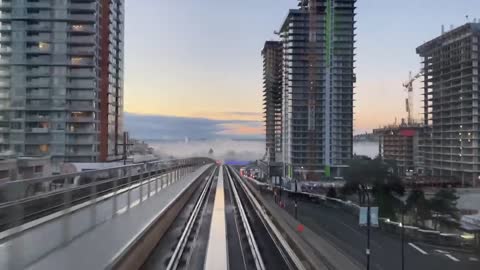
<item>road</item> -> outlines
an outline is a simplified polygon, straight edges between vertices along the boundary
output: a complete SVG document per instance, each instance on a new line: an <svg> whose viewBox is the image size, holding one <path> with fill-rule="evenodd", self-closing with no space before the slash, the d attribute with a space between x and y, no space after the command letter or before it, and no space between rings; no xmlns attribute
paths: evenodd
<svg viewBox="0 0 480 270"><path fill-rule="evenodd" d="M330 241L339 248L342 252L356 260L366 265L366 229L358 225L358 217L346 212L337 206L326 203L316 203L301 201L298 204L298 217L302 223L320 236ZM445 249L407 241L405 247L405 269L439 269L476 270L480 269L479 254L470 253ZM401 243L400 238L375 229L371 232L371 269L380 270L401 270ZM284 197L286 201L286 209L293 217L294 209L294 202Z"/></svg>

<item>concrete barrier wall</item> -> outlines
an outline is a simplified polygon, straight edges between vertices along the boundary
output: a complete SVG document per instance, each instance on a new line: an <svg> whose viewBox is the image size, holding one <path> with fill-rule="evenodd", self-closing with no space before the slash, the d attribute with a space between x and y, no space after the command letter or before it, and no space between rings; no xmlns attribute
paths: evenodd
<svg viewBox="0 0 480 270"><path fill-rule="evenodd" d="M186 190L160 214L135 242L128 250L125 250L124 255L113 265L112 269L125 270L135 270L140 269L163 236L177 217L188 201L203 181L200 180L205 178L205 172L208 173L211 171L207 170L190 185L190 187Z"/></svg>

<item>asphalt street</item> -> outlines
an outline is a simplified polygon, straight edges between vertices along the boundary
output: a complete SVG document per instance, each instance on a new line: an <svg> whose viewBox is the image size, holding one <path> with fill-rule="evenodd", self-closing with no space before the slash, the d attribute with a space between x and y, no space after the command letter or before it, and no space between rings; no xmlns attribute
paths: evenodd
<svg viewBox="0 0 480 270"><path fill-rule="evenodd" d="M320 236L330 241L348 256L366 265L366 244L367 240L366 228L359 226L357 217L343 210L339 207L328 203L315 203L303 201L298 201L298 217L301 222ZM459 250L451 250L420 243L406 241L405 246L405 269L437 269L476 270L480 269L480 255ZM400 237L388 234L377 229L372 229L371 234L371 246L370 269L381 270L401 270L401 242ZM285 209L293 216L294 214L294 205L293 201L288 199L284 196L286 203Z"/></svg>

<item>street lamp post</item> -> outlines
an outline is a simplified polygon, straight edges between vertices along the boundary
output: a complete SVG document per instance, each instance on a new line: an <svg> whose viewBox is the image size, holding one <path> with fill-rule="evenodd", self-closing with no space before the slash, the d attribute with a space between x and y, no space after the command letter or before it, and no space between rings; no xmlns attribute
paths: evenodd
<svg viewBox="0 0 480 270"><path fill-rule="evenodd" d="M370 268L370 234L371 220L370 215L371 217L370 195L369 196L368 186L364 185L363 185L360 187L362 188L367 198L367 246L366 250L367 262L367 270L371 269Z"/></svg>
<svg viewBox="0 0 480 270"><path fill-rule="evenodd" d="M405 235L405 231L404 226L405 228L404 219L406 208L405 203L403 203L402 213L401 218L401 255L401 269L404 270L405 268L405 255L404 251Z"/></svg>
<svg viewBox="0 0 480 270"><path fill-rule="evenodd" d="M295 195L294 199L295 213L295 219L298 219L298 215L297 211L298 203L297 198L298 194L297 191L298 193L297 187L298 185L297 178L295 178Z"/></svg>
<svg viewBox="0 0 480 270"><path fill-rule="evenodd" d="M367 203L367 249L366 254L367 252L367 270L371 269L370 268L370 235L371 219L370 214L371 216L370 202L370 198L368 189L366 189Z"/></svg>

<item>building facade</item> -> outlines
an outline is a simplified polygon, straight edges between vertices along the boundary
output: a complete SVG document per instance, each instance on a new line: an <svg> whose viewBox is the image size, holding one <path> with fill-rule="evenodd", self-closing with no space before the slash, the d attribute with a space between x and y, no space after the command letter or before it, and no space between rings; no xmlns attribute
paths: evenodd
<svg viewBox="0 0 480 270"><path fill-rule="evenodd" d="M278 41L267 41L262 51L263 63L263 104L265 123L266 145L266 160L270 162L277 162L281 161L282 145L282 77L282 57L282 43Z"/></svg>
<svg viewBox="0 0 480 270"><path fill-rule="evenodd" d="M51 163L49 157L34 158L26 157L20 157L22 158L0 160L0 183L15 180L20 180L51 176L52 172Z"/></svg>
<svg viewBox="0 0 480 270"><path fill-rule="evenodd" d="M479 70L480 58L479 51L480 23L469 23L451 30L417 48L417 53L422 57L424 69L424 123L427 128L421 143L421 152L424 160L425 174L460 181L465 185L478 186L479 181L480 165L479 157L480 153L479 92Z"/></svg>
<svg viewBox="0 0 480 270"><path fill-rule="evenodd" d="M352 155L353 119L353 92L355 79L354 68L354 58L355 0L300 0L299 8L290 10L280 29L280 33L283 43L283 85L283 157L288 175L295 178L317 180L323 176L332 177L341 176L344 167Z"/></svg>
<svg viewBox="0 0 480 270"><path fill-rule="evenodd" d="M124 0L13 0L0 2L0 153L9 156L51 156L54 164L65 162L91 162L113 160L122 156L122 147L116 147L122 141L123 79Z"/></svg>
<svg viewBox="0 0 480 270"><path fill-rule="evenodd" d="M380 154L383 159L386 160L394 161L396 165L397 171L396 173L401 176L411 176L415 174L422 174L421 167L422 169L423 163L419 154L419 145L420 139L423 134L423 126L419 125L407 125L405 122L400 125L393 125L374 130L373 133L379 135L379 144Z"/></svg>

